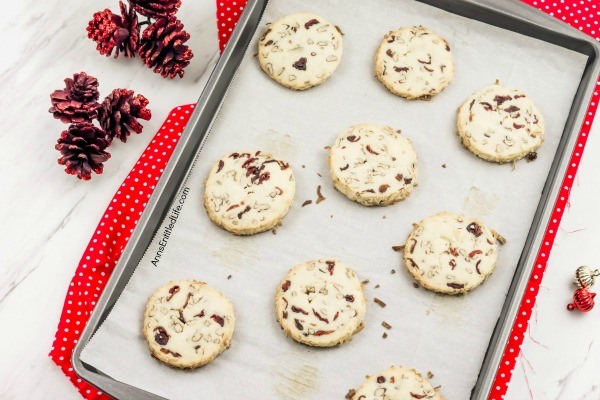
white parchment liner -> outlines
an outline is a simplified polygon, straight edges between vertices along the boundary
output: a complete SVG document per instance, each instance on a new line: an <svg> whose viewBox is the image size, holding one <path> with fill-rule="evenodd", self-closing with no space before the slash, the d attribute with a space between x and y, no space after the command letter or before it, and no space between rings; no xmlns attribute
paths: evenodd
<svg viewBox="0 0 600 400"><path fill-rule="evenodd" d="M83 351L82 359L115 379L171 399L342 399L350 387L358 387L366 376L395 363L434 373L433 382L448 399L467 399L474 384L517 263L586 61L585 56L553 45L466 19L411 0L329 0L325 1L271 0L205 147L187 182L187 198L157 267L152 264L163 232L155 239L109 317ZM365 289L369 300L364 330L338 349L313 349L286 339L275 319L273 297L276 285L293 265L318 257L337 257L356 269L360 278L371 280ZM236 307L236 329L231 347L208 366L192 371L170 369L151 357L141 331L143 312L148 295L167 281L188 278L203 280L227 295ZM465 296L449 297L415 288L398 254L390 246L403 244L413 223L441 210L467 213L481 219L509 240L500 250L497 271L479 288ZM202 206L203 182L213 162L224 153L242 149L266 150L292 163L297 181L297 193L292 209L275 235L269 232L251 237L236 237L211 224ZM386 208L367 208L352 202L331 188L325 147L347 126L365 122L390 125L411 139L419 157L419 186L408 200ZM543 113L547 129L546 139L535 162L520 161L516 166L488 164L462 148L455 133L456 109L469 95L496 80L529 93ZM344 53L340 67L323 86L296 93L273 82L261 71L253 55L265 23L289 13L309 10L321 15L344 30ZM383 35L397 27L422 24L449 40L456 63L456 76L450 86L430 102L407 101L389 93L374 77L374 53ZM321 185L326 201L316 205L316 185ZM384 309L372 302L374 296L388 303ZM394 327L382 338L384 320ZM314 204L300 207L309 198Z"/></svg>

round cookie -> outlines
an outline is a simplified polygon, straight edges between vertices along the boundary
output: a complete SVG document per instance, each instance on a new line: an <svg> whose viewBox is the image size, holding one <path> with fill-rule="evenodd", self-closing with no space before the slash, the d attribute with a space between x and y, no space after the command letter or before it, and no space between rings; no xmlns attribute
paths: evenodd
<svg viewBox="0 0 600 400"><path fill-rule="evenodd" d="M406 267L416 280L425 288L437 292L449 294L463 293L473 289L478 286L493 272L497 258L497 243L496 235L479 221L475 219L446 212L441 212L425 219L415 226L408 238L404 248L404 259Z"/></svg>
<svg viewBox="0 0 600 400"><path fill-rule="evenodd" d="M277 319L285 333L296 341L310 346L321 347L329 347L334 346L350 339L352 335L362 329L366 306L362 285L355 272L337 260L320 259L303 263L292 268L276 290L275 299L275 309Z"/></svg>
<svg viewBox="0 0 600 400"><path fill-rule="evenodd" d="M419 373L413 369L393 366L377 374L369 376L360 388L352 395L351 400L377 400L385 398L387 400L413 400L417 399L432 400L443 400L437 389L433 387L431 383Z"/></svg>
<svg viewBox="0 0 600 400"><path fill-rule="evenodd" d="M401 136L400 132L386 126L366 124L361 124L349 128L340 134L331 148L329 159L330 171L335 188L352 200L366 206L387 206L407 198L418 184L417 156L409 140Z"/></svg>
<svg viewBox="0 0 600 400"><path fill-rule="evenodd" d="M491 85L475 93L461 105L458 111L457 124L457 131L463 145L467 149L484 160L499 163L513 162L526 156L530 161L538 157L536 151L544 141L544 126L542 114L534 104L531 98L519 90L498 85Z"/></svg>
<svg viewBox="0 0 600 400"><path fill-rule="evenodd" d="M219 226L236 235L250 235L271 229L278 225L289 210L295 194L295 181L290 165L283 161L275 158L268 153L257 151L249 152L235 152L224 156L214 164L205 183L204 205L211 220Z"/></svg>
<svg viewBox="0 0 600 400"><path fill-rule="evenodd" d="M229 348L234 329L235 321L233 305L225 296L202 282L192 280L173 281L155 291L148 301L144 316L143 331L152 355L159 360L173 367L188 369L202 366L210 362L224 350Z"/></svg>
<svg viewBox="0 0 600 400"><path fill-rule="evenodd" d="M258 41L258 57L261 68L274 80L284 86L296 90L304 90L323 83L337 68L342 58L343 46L342 34L337 26L331 24L320 16L308 13L298 13L286 16L270 24L264 34Z"/></svg>
<svg viewBox="0 0 600 400"><path fill-rule="evenodd" d="M448 42L440 36L422 26L414 26L401 28L385 35L376 53L375 60L375 71L377 77L389 91L396 95L410 99L429 99L446 88L453 79L455 66Z"/></svg>

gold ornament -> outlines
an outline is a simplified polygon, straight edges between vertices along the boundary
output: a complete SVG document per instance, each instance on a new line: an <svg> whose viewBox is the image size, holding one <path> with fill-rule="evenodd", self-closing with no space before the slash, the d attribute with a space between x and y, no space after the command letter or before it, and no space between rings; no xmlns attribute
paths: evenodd
<svg viewBox="0 0 600 400"><path fill-rule="evenodd" d="M577 268L573 282L580 288L589 288L594 285L595 281L595 277L600 276L600 269L593 270L586 266L581 266Z"/></svg>

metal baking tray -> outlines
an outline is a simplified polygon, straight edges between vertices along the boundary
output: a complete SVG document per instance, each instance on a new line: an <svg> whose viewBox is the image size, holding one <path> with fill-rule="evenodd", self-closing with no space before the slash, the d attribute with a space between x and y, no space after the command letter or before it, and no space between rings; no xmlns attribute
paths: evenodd
<svg viewBox="0 0 600 400"><path fill-rule="evenodd" d="M502 310L492 336L471 399L488 399L493 381L528 281L565 172L600 71L600 44L584 34L551 17L517 0L498 1L494 0L416 0L449 12L554 44L588 56L588 61L577 91L532 224ZM268 0L249 0L228 44L199 99L198 104L135 229L72 355L73 368L79 376L113 397L121 399L163 399L161 397L115 380L80 360L82 350L109 314L152 240L179 189L192 166L195 156L201 147L218 113L229 88L253 35L257 28Z"/></svg>

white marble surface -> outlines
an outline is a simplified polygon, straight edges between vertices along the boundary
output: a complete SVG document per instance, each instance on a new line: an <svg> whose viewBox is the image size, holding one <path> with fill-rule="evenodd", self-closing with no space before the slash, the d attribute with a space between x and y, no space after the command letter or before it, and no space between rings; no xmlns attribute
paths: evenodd
<svg viewBox="0 0 600 400"><path fill-rule="evenodd" d="M71 2L22 0L3 7L4 24L0 26L0 94L0 218L2 225L0 238L0 399L77 399L78 393L47 356L71 276L106 205L172 106L196 101L218 56L213 0L185 1L179 15L192 37L189 43L196 55L182 80L167 81L147 69L137 60L104 58L97 54L93 43L85 37L85 27L93 12L108 7L116 11L118 2ZM600 190L600 118L596 118L596 125L592 132L571 198L571 206L566 212L551 256L530 329L507 396L510 400L533 399L600 399L600 340L600 320L597 309L588 315L569 313L564 309L571 295L570 279L578 264L599 265L596 248L600 233L600 217L596 205ZM131 137L127 144L117 143L111 148L112 157L106 165L104 174L84 183L65 174L56 163L59 154L52 147L64 126L47 113L50 91L60 87L64 77L83 70L99 78L102 97L117 87L127 87L145 95L150 101L153 117L142 134Z"/></svg>

